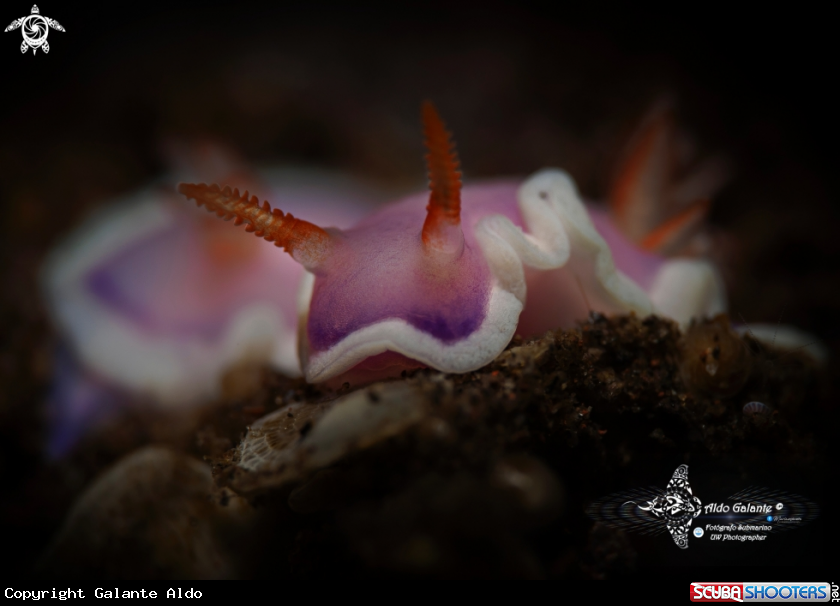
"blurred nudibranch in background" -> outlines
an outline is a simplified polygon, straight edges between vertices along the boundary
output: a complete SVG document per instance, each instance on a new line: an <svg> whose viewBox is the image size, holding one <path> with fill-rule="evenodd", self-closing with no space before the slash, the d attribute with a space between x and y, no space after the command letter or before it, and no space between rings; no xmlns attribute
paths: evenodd
<svg viewBox="0 0 840 606"><path fill-rule="evenodd" d="M300 374L295 343L297 328L297 291L305 270L296 262L251 237L183 204L171 183L222 175L266 195L287 200L291 209L340 226L350 225L373 208L383 194L371 185L340 173L301 167L256 171L248 169L235 155L215 142L169 145L170 175L101 209L55 247L42 268L41 283L50 314L63 342L56 352L54 384L48 405L50 432L48 453L61 456L89 426L113 414L113 410L135 399L169 408L200 403L218 395L223 371L241 362L265 364L293 376Z"/></svg>

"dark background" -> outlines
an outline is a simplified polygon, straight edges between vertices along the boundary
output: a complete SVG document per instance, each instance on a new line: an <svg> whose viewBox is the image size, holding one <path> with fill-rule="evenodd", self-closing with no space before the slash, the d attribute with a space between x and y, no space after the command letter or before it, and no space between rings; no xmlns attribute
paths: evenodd
<svg viewBox="0 0 840 606"><path fill-rule="evenodd" d="M421 99L433 98L455 133L467 177L528 173L557 164L571 171L586 196L602 197L622 144L652 100L665 92L677 100L681 123L694 135L701 153L724 151L735 160L736 178L715 202L712 222L733 230L742 241L740 282L732 288L733 306L750 321L775 321L784 309L784 320L834 341L837 329L826 329L838 301L834 282L837 185L831 177L838 156L829 18L811 10L753 13L722 7L656 9L593 3L571 6L512 3L402 3L399 7L275 4L270 8L241 4L173 4L128 10L112 5L41 5L41 13L58 19L69 31L51 33L52 53L20 56L20 31L0 36L3 51L2 176L0 183L6 229L32 245L53 238L52 217L60 214L60 227L78 219L80 211L139 184L166 168L160 149L166 139L211 136L243 152L250 161L303 161L345 169L382 181L422 184L418 110ZM20 245L5 238L8 256L19 257Z"/></svg>
<svg viewBox="0 0 840 606"><path fill-rule="evenodd" d="M621 147L650 103L663 94L674 95L681 124L694 135L700 153L726 152L734 161L736 176L714 202L711 223L732 234L738 244L724 268L730 278L731 311L751 322L784 322L814 332L836 353L840 344L840 240L838 226L836 49L829 15L799 4L781 11L681 3L668 9L599 3L535 5L497 2L458 4L440 2L337 6L324 4L168 3L158 6L39 2L40 13L60 21L67 32L50 31L50 54L20 54L20 31L0 34L3 91L0 118L0 410L0 472L4 481L3 518L8 530L30 537L11 572L27 571L87 478L69 479L42 465L40 454L43 426L39 411L50 376L48 353L53 338L36 287L37 272L45 251L95 207L165 171L164 142L211 137L241 151L249 161L310 163L345 170L396 188L423 184L419 109L422 99L432 98L454 132L467 178L528 173L549 165L567 168L587 198L603 197ZM2 25L30 13L29 2L3 5ZM89 464L88 470L99 469L121 453L107 453ZM827 371L836 387L836 355Z"/></svg>

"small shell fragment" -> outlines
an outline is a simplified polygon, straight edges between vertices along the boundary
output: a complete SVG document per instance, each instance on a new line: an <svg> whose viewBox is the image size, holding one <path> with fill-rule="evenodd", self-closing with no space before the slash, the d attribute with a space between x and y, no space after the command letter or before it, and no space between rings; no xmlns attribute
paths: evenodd
<svg viewBox="0 0 840 606"><path fill-rule="evenodd" d="M694 321L685 332L682 344L682 354L681 373L684 381L689 389L703 393L724 396L730 396L736 393L743 387L750 375L752 367L752 356L749 349L741 337L730 327L729 318L724 314L719 314L713 318Z"/></svg>
<svg viewBox="0 0 840 606"><path fill-rule="evenodd" d="M334 463L349 453L367 448L403 431L418 422L423 416L423 399L419 390L409 383L399 382L373 385L324 404L291 404L261 419L254 424L238 448L234 460L236 468L230 487L241 493L249 493L278 487L303 478L310 473Z"/></svg>
<svg viewBox="0 0 840 606"><path fill-rule="evenodd" d="M773 411L770 407L763 403L757 401L753 401L746 404L743 408L743 413L746 415L750 415L769 414Z"/></svg>

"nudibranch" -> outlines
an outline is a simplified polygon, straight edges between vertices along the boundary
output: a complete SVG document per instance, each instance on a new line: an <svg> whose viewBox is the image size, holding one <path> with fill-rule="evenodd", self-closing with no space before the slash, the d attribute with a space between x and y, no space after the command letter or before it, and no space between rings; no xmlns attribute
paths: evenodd
<svg viewBox="0 0 840 606"><path fill-rule="evenodd" d="M422 111L430 192L413 195L378 210L349 229L324 228L280 211L237 189L203 184L180 184L179 191L207 209L286 250L306 271L299 298L299 354L307 381L364 381L397 374L403 369L420 366L458 373L474 370L493 360L517 332L527 336L570 325L594 311L609 313L663 314L685 324L693 317L711 315L725 310L723 282L713 264L702 258L666 258L653 249L677 247L704 213L705 203L695 204L647 232L661 194L653 189L665 183L661 159L660 128L655 125L619 181L613 209L615 224L609 210L584 204L570 175L559 169L544 169L524 181L489 181L462 186L459 159L450 136L432 103L425 103ZM283 278L266 273L265 281L278 282Z"/></svg>
<svg viewBox="0 0 840 606"><path fill-rule="evenodd" d="M294 168L250 174L225 155L217 153L181 162L180 179L169 178L106 206L55 248L43 267L42 282L51 315L75 360L72 379L54 390L62 399L57 417L79 416L71 411L83 409L89 417L93 399L108 403L101 406L112 407L115 396L139 396L164 405L181 405L204 401L218 393L223 371L242 360L267 364L292 376L300 374L296 347L297 321L297 293L305 270L296 262L242 233L230 230L205 214L183 205L168 183L213 172L255 185L267 194L288 200L291 208L342 226L351 225L374 207L380 193L352 178L319 170ZM85 394L84 403L71 394Z"/></svg>

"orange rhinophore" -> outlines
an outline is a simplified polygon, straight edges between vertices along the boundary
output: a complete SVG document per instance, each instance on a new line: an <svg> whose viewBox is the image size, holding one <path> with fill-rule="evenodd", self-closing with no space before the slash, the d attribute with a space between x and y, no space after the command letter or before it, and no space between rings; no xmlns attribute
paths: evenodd
<svg viewBox="0 0 840 606"><path fill-rule="evenodd" d="M461 196L461 176L458 157L450 135L432 103L427 100L422 107L425 142L428 151L426 158L431 193L427 209L427 215L423 226L422 237L424 243L435 250L451 252L459 254L463 247L463 234L460 226Z"/></svg>
<svg viewBox="0 0 840 606"><path fill-rule="evenodd" d="M250 197L247 191L240 196L238 189L232 189L227 186L223 189L216 185L182 183L178 187L178 191L189 199L195 199L199 206L205 206L209 212L214 212L220 217L226 220L234 219L234 225L246 224L246 230L284 249L306 268L312 270L322 262L330 247L330 235L323 229L311 223L296 218L277 209L272 210L267 200L260 205L259 200L255 195Z"/></svg>

